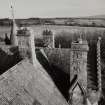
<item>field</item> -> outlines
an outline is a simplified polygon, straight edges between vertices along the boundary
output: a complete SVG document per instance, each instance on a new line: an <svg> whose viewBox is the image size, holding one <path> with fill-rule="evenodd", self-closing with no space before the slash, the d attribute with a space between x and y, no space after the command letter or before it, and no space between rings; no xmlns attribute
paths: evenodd
<svg viewBox="0 0 105 105"><path fill-rule="evenodd" d="M69 35L69 33L72 34L70 33L82 32L87 33L87 32L91 33L92 36L92 33L97 32L99 34L104 33L105 32L105 28L100 27L102 28L98 27L86 27L72 26L64 26L60 25L62 26L57 25L59 26L55 25L32 25L34 26L30 26L33 28L35 36L35 38L40 38L42 35L43 30L48 29L50 30L56 35L60 34L62 32L67 32ZM7 33L9 37L10 33L10 27L0 27L0 37L4 37L3 38L5 37L5 33Z"/></svg>

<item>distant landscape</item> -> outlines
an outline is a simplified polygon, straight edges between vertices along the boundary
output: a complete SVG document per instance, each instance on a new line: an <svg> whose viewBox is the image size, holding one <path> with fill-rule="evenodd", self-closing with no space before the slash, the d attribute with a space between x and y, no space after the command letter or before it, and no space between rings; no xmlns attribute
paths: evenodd
<svg viewBox="0 0 105 105"><path fill-rule="evenodd" d="M101 37L105 38L105 15L98 15L96 16L83 17L73 18L36 18L20 19L14 19L16 20L16 24L20 27L23 26L29 26L33 28L36 41L37 45L41 43L43 43L43 31L47 29L51 31L55 35L56 45L57 48L60 43L62 47L70 47L70 43L73 39L82 35L84 37L88 40L89 39L94 40L94 39L96 40L98 36L103 36ZM10 37L11 23L12 22L11 19L7 18L3 19L0 19L0 36L1 40L5 38L5 33L7 33L8 37Z"/></svg>
<svg viewBox="0 0 105 105"><path fill-rule="evenodd" d="M74 18L76 17L72 18L36 18L32 17L34 18L20 19L16 19L16 24L17 22L18 26L22 26L37 25L58 25L73 26L88 27L105 27L105 15L99 15L95 16L84 17ZM7 18L3 19L0 19L0 26L10 26L11 24L11 19Z"/></svg>

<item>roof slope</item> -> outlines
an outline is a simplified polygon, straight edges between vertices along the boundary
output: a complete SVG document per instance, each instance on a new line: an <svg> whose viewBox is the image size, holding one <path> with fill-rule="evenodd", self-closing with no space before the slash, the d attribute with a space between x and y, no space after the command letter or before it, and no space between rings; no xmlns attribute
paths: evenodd
<svg viewBox="0 0 105 105"><path fill-rule="evenodd" d="M88 69L87 67L87 72L88 76L87 74L88 82L88 88L91 88L97 90L98 88L98 84L97 71L97 52L96 48L97 50L96 46L97 48L96 43L93 43L89 45L89 50L87 60L87 65Z"/></svg>
<svg viewBox="0 0 105 105"><path fill-rule="evenodd" d="M49 60L49 63L52 65L56 66L61 70L70 75L70 51L71 51L69 47L69 49L65 48L53 48L55 49L51 48L53 49L49 48L44 48L44 50ZM98 82L97 77L97 58L96 47L96 43L91 43L93 44L89 45L89 50L87 60L87 67L88 83L88 88L96 89L98 88L97 85L98 87L97 80Z"/></svg>
<svg viewBox="0 0 105 105"><path fill-rule="evenodd" d="M70 71L70 49L68 48L69 49L65 48L44 48L44 50L50 62L50 64L57 66L57 67L66 73L68 73L69 75Z"/></svg>
<svg viewBox="0 0 105 105"><path fill-rule="evenodd" d="M0 74L4 73L4 72L19 62L21 59L19 56L18 48L17 47L2 45L0 45Z"/></svg>
<svg viewBox="0 0 105 105"><path fill-rule="evenodd" d="M33 66L27 59L25 60L24 60L19 63L6 72L0 76L0 105L5 105L3 104L10 105L68 105L66 101L59 91L58 90L53 82L50 77L40 64L36 61L36 65L34 68Z"/></svg>
<svg viewBox="0 0 105 105"><path fill-rule="evenodd" d="M44 52L44 51L42 48L41 50L39 49L36 50L36 55L37 59L39 62L50 76L55 84L56 84L57 87L66 99L67 100L69 100L69 93L70 83L69 78L70 78L69 74L68 74L64 71L58 66L57 66L55 61L54 64L55 62L55 66L52 62L51 64L51 59L50 61Z"/></svg>

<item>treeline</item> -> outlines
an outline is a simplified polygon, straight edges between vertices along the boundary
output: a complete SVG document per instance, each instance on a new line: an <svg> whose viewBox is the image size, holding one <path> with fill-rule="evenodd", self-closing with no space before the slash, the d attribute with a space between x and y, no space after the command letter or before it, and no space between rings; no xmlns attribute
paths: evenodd
<svg viewBox="0 0 105 105"><path fill-rule="evenodd" d="M97 19L99 20L95 19L91 19L90 17L90 19L86 18L88 19L84 18L29 18L27 19L16 19L16 22L18 26L23 26L38 25L58 25L73 26L88 27L104 27L105 29L105 19ZM7 18L3 19L0 19L0 26L10 26L11 24L11 19Z"/></svg>
<svg viewBox="0 0 105 105"><path fill-rule="evenodd" d="M86 23L80 23L76 22L72 23L68 22L70 23L65 23L66 26L73 26L86 27L100 27L105 28L105 25L101 23L99 24L96 23L98 22L91 22L90 24Z"/></svg>
<svg viewBox="0 0 105 105"><path fill-rule="evenodd" d="M63 48L70 48L71 46L71 42L74 41L78 40L79 37L80 39L80 37L85 40L87 40L88 44L95 43L96 44L99 36L100 37L102 38L102 42L101 40L103 48L105 44L105 30L99 30L101 31L97 30L92 32L90 31L85 32L83 31L77 31L72 33L70 32L63 31L55 34L55 47L58 48L59 46L59 45ZM40 48L40 44L42 47L44 42L43 41L43 36L47 35L51 35L54 33L50 30L44 30L42 33L42 37L40 38L35 39L35 42Z"/></svg>
<svg viewBox="0 0 105 105"><path fill-rule="evenodd" d="M88 41L88 43L94 43L92 42L96 43L99 36L101 36L103 40L104 38L105 40L105 34L104 36L105 32L105 31L101 31L87 32L81 32L83 31L79 32L80 31L72 33L71 33L63 31L63 32L58 33L56 36L55 40L56 44L55 43L56 47L59 47L59 43L60 44L62 48L70 48L71 47L71 43L74 39L75 42L80 36L83 40L84 39Z"/></svg>

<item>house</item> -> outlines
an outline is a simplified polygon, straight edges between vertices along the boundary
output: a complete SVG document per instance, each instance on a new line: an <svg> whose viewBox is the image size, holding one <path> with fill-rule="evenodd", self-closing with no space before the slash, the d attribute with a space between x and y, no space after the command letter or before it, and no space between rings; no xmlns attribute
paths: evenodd
<svg viewBox="0 0 105 105"><path fill-rule="evenodd" d="M54 43L52 42L53 46L42 48L35 47L34 42L34 34L31 28L25 28L27 27L19 28L17 31L15 21L13 18L13 22L11 30L10 40L10 44L8 45L1 45L0 48L0 69L1 73L0 80L0 105L55 105L88 105L98 104L98 103L101 97L102 89L101 69L100 42L100 38L98 39L96 52L95 50L93 53L93 51L88 45L87 41L80 38L76 41L71 43L71 48L66 49L62 48L56 48L54 47ZM54 37L47 37L48 42L51 41L54 41ZM50 38L51 40L48 39Z"/></svg>

